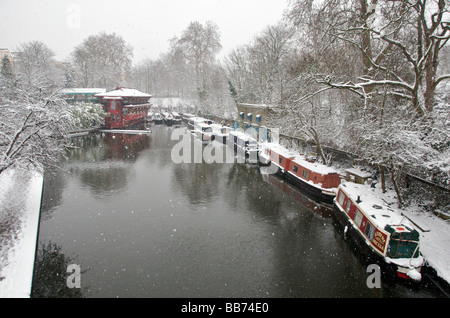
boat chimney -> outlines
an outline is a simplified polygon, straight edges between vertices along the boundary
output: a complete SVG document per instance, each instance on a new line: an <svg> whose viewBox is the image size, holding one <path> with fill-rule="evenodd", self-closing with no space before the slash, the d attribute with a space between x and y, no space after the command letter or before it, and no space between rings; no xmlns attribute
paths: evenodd
<svg viewBox="0 0 450 318"><path fill-rule="evenodd" d="M360 196L359 194L356 202L357 204L358 202L358 204L362 202L361 198L360 200Z"/></svg>

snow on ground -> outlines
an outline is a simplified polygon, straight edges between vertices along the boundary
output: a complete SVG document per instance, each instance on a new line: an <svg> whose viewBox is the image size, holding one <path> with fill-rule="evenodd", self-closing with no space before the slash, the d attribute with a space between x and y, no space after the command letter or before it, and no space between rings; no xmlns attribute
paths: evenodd
<svg viewBox="0 0 450 318"><path fill-rule="evenodd" d="M9 169L3 172L0 176L0 298L25 298L30 297L36 246L43 179L42 174L30 171L17 171Z"/></svg>
<svg viewBox="0 0 450 318"><path fill-rule="evenodd" d="M450 283L450 224L438 217L428 212L420 211L420 208L410 208L402 212L423 229L427 230L427 232L418 231L421 233L421 238L420 249L425 259L429 264L433 268L436 270L438 275L445 280Z"/></svg>

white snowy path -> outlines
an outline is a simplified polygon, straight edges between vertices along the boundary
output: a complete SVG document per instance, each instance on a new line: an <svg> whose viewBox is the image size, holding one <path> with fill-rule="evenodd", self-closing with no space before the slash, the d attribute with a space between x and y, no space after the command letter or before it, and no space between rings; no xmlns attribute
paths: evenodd
<svg viewBox="0 0 450 318"><path fill-rule="evenodd" d="M39 218L39 214L43 181L43 176L36 172L17 172L13 170L8 170L0 174L0 226L3 224L3 228L0 227L0 298L26 298L30 297L33 273Z"/></svg>
<svg viewBox="0 0 450 318"><path fill-rule="evenodd" d="M411 210L409 211L402 211L405 215L415 222L422 228L430 231L426 232L421 232L420 249L425 259L426 259L430 266L434 268L439 276L450 283L450 224L438 217L432 214L418 211Z"/></svg>

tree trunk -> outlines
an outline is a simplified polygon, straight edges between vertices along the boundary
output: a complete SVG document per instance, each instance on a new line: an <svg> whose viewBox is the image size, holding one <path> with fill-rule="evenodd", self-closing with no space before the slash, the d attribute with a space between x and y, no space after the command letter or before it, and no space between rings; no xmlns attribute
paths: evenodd
<svg viewBox="0 0 450 318"><path fill-rule="evenodd" d="M386 187L385 178L384 169L383 165L379 164L378 166L379 166L380 173L380 177L382 193L386 193Z"/></svg>
<svg viewBox="0 0 450 318"><path fill-rule="evenodd" d="M391 158L390 167L391 181L392 181L397 197L397 199L399 207L402 207L403 203L399 189L396 179L395 172L395 168Z"/></svg>

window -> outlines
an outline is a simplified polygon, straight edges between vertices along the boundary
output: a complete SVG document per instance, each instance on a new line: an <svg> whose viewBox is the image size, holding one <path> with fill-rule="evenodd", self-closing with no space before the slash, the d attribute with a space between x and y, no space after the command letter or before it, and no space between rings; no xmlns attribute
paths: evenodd
<svg viewBox="0 0 450 318"><path fill-rule="evenodd" d="M375 229L373 225L369 222L368 222L365 230L365 234L367 238L371 241L372 241L374 235Z"/></svg>
<svg viewBox="0 0 450 318"><path fill-rule="evenodd" d="M359 227L361 226L361 224L363 217L362 213L358 210L357 209L356 214L354 220L355 224Z"/></svg>
<svg viewBox="0 0 450 318"><path fill-rule="evenodd" d="M112 100L110 103L110 106L111 110L115 110L116 108L116 101Z"/></svg>
<svg viewBox="0 0 450 318"><path fill-rule="evenodd" d="M350 209L351 204L351 200L348 200L346 206L345 207L345 211L348 213Z"/></svg>
<svg viewBox="0 0 450 318"><path fill-rule="evenodd" d="M309 176L309 171L307 170L303 170L302 175L303 178L307 180Z"/></svg>
<svg viewBox="0 0 450 318"><path fill-rule="evenodd" d="M293 172L296 173L298 172L298 166L294 165L293 168Z"/></svg>
<svg viewBox="0 0 450 318"><path fill-rule="evenodd" d="M115 122L115 115L111 115L111 122Z"/></svg>
<svg viewBox="0 0 450 318"><path fill-rule="evenodd" d="M341 191L339 191L338 198L338 204L339 202L340 206L343 206L343 204L345 196L343 192Z"/></svg>
<svg viewBox="0 0 450 318"><path fill-rule="evenodd" d="M279 164L283 163L282 162L282 157L280 155L279 160Z"/></svg>

